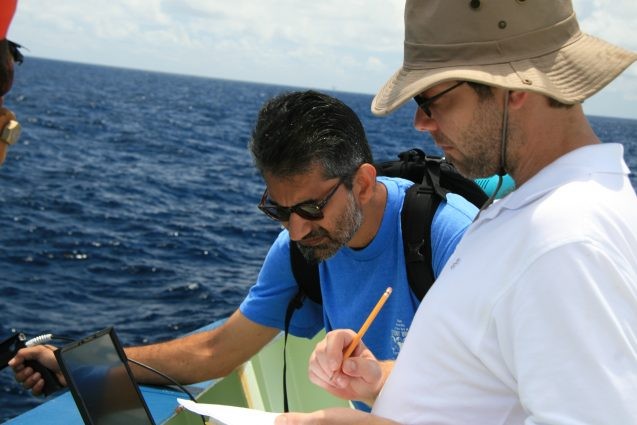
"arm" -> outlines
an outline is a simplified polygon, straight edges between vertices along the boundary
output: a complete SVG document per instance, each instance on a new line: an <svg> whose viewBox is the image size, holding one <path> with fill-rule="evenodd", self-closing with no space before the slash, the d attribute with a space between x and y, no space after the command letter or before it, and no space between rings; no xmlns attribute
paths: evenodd
<svg viewBox="0 0 637 425"><path fill-rule="evenodd" d="M260 325L246 318L240 311L236 310L224 324L214 329L189 335L167 342L145 346L125 348L126 356L148 365L170 376L183 384L191 383L225 376L249 359L278 334L278 329ZM147 370L135 365L130 365L138 382L153 384L162 384L167 383L159 376Z"/></svg>
<svg viewBox="0 0 637 425"><path fill-rule="evenodd" d="M166 342L145 346L125 348L126 356L148 365L170 376L183 384L198 382L227 375L257 352L279 333L278 329L259 325L249 320L238 309L224 324L217 328L207 331L193 334ZM56 373L57 378L63 385L65 383L53 353L54 347L48 346L38 346L23 349L8 363L13 369L17 380L35 395L40 395L45 384L39 373L24 365L24 360L36 360ZM152 372L131 363L131 368L139 382L153 384L167 384L165 380Z"/></svg>
<svg viewBox="0 0 637 425"><path fill-rule="evenodd" d="M360 400L368 404L372 405L389 374L393 366L393 361L379 362L361 341L350 357L343 362L343 353L357 334L350 330L336 330L329 333L316 347L310 358L309 367L309 379L315 384L338 397L351 400Z"/></svg>

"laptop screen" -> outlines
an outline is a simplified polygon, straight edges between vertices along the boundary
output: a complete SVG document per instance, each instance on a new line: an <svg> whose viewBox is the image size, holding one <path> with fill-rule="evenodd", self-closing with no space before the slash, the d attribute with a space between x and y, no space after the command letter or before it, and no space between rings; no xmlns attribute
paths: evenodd
<svg viewBox="0 0 637 425"><path fill-rule="evenodd" d="M133 425L155 425L152 417L128 366L125 355L113 328L108 328L81 340L76 341L56 350L55 354L85 424L94 425L128 424Z"/></svg>

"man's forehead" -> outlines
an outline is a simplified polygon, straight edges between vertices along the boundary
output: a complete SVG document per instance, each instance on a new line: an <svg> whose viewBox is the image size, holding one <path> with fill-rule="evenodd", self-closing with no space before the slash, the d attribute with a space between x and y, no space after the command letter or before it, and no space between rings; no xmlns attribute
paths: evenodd
<svg viewBox="0 0 637 425"><path fill-rule="evenodd" d="M265 171L262 175L267 186L274 185L288 186L292 187L300 185L307 184L307 182L328 180L324 175L323 168L319 165L310 165L304 170L294 174L279 174L275 172Z"/></svg>
<svg viewBox="0 0 637 425"><path fill-rule="evenodd" d="M271 174L264 174L264 178L269 195L271 199L282 205L286 205L288 201L296 203L308 200L315 200L318 196L322 196L322 192L325 186L330 179L325 178L321 170L314 169L305 173L288 176L275 176Z"/></svg>

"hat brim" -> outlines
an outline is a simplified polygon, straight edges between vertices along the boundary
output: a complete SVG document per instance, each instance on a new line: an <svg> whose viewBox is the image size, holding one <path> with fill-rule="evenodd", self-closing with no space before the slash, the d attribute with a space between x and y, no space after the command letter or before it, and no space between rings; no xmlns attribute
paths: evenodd
<svg viewBox="0 0 637 425"><path fill-rule="evenodd" d="M371 110L373 114L380 116L387 115L415 96L444 81L457 80L470 81L507 89L529 91L540 93L566 104L580 103L597 92L605 86L637 59L637 54L626 50L589 35L583 34L577 40L554 52L533 58L502 63L457 65L449 67L427 67L411 68L404 66L395 73L379 91L372 101Z"/></svg>

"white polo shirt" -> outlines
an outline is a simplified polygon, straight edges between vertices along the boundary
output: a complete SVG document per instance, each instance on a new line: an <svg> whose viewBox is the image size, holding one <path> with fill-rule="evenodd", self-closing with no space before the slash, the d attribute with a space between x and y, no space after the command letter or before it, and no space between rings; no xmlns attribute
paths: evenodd
<svg viewBox="0 0 637 425"><path fill-rule="evenodd" d="M373 409L373 413L406 424L637 424L637 198L628 178L629 170L623 160L623 146L615 144L603 144L580 148L556 160L515 191L486 210L469 229L418 310L394 369Z"/></svg>

